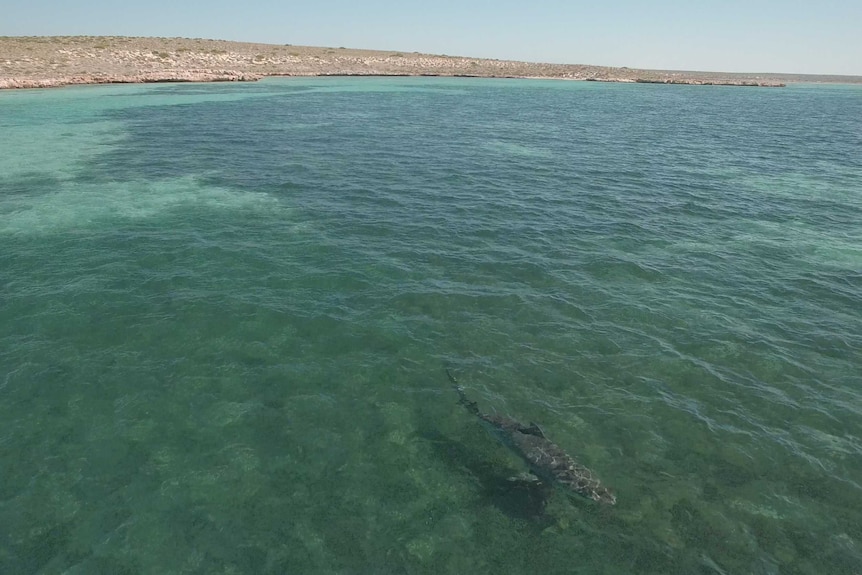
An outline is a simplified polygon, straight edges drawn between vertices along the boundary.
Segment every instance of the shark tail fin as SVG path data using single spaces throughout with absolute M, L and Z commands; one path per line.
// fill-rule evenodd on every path
M 444 369 L 450 381 L 454 386 L 459 387 L 458 381 L 457 380 L 448 367 Z
M 478 415 L 479 411 L 477 403 L 469 400 L 457 380 L 447 367 L 445 370 L 448 377 L 459 397 L 459 404 L 464 405 L 469 412 L 474 415 Z

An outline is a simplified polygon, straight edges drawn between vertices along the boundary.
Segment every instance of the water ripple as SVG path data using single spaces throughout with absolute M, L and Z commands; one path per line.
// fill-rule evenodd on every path
M 0 571 L 282 572 L 393 571 L 476 573 L 569 572 L 573 552 L 585 572 L 798 572 L 845 572 L 859 555 L 862 460 L 862 301 L 860 103 L 858 88 L 794 87 L 778 91 L 739 91 L 700 87 L 425 79 L 304 79 L 245 85 L 120 87 L 19 96 L 0 158 L 0 464 Z M 619 503 L 611 513 L 555 494 L 546 508 L 547 523 L 516 514 L 501 490 L 521 469 L 457 405 L 443 372 L 449 365 L 481 409 L 535 422 L 616 490 Z M 34 166 L 31 138 L 51 159 Z

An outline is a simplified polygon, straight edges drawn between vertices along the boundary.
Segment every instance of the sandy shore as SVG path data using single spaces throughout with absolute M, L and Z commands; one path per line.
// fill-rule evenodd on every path
M 233 42 L 214 40 L 176 38 L 90 37 L 0 37 L 0 88 L 32 88 L 82 84 L 206 81 L 252 81 L 269 76 L 375 75 L 551 78 L 594 81 L 737 85 L 742 86 L 781 86 L 795 78 L 778 75 L 752 75 L 694 72 L 678 72 L 577 65 L 548 64 L 415 53 Z M 819 81 L 814 77 L 800 77 L 799 81 Z

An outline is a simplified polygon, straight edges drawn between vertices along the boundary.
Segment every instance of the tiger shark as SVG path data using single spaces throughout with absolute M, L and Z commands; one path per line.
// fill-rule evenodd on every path
M 616 503 L 616 496 L 602 484 L 592 471 L 579 463 L 561 448 L 547 438 L 539 426 L 533 423 L 528 426 L 514 419 L 494 414 L 485 414 L 480 411 L 477 403 L 469 400 L 455 377 L 447 368 L 446 373 L 459 397 L 459 403 L 465 407 L 468 412 L 480 419 L 493 436 L 525 462 L 534 476 L 547 485 L 558 485 L 567 490 L 601 503 L 612 505 Z

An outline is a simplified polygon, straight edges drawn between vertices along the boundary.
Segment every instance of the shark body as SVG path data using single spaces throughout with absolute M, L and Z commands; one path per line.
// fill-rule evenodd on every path
M 526 425 L 516 420 L 503 416 L 482 413 L 479 409 L 477 403 L 469 400 L 453 375 L 447 369 L 446 372 L 459 396 L 459 402 L 472 414 L 481 420 L 487 429 L 504 445 L 519 456 L 528 466 L 531 473 L 549 485 L 557 484 L 565 489 L 598 502 L 612 505 L 616 503 L 616 496 L 603 485 L 591 470 L 580 464 L 557 445 L 548 439 L 536 423 Z

